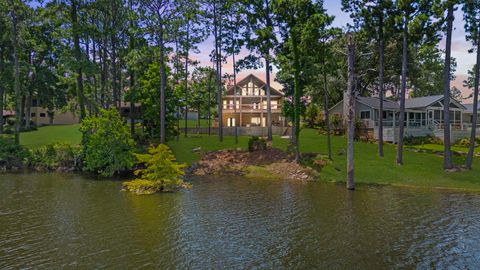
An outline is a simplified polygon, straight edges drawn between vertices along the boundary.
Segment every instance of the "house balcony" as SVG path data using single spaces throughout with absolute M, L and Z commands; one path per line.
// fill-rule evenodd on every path
M 257 104 L 244 104 L 240 105 L 237 105 L 236 112 L 239 113 L 262 113 L 260 112 L 266 113 L 267 111 L 267 107 L 266 105 L 262 106 Z M 235 109 L 233 104 L 224 104 L 223 107 L 223 112 L 226 113 L 234 113 Z M 280 113 L 282 112 L 281 107 L 280 105 L 276 104 L 272 104 L 272 108 L 271 109 L 272 113 Z

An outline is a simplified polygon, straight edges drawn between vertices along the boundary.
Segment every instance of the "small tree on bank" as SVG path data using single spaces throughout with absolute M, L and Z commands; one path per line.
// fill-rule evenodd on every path
M 84 158 L 84 170 L 87 171 L 97 173 L 102 176 L 113 176 L 114 174 L 129 170 L 133 167 L 134 161 L 133 153 L 135 145 L 130 133 L 128 125 L 123 120 L 116 109 L 111 109 L 107 110 L 101 110 L 98 117 L 89 116 L 82 121 L 80 128 L 82 135 L 82 143 Z

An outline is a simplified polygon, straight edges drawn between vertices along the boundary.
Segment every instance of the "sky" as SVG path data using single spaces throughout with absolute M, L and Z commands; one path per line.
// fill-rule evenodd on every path
M 457 68 L 455 73 L 456 79 L 452 81 L 451 86 L 455 86 L 462 91 L 464 97 L 468 96 L 472 91 L 463 87 L 463 82 L 467 77 L 467 71 L 472 68 L 476 60 L 474 54 L 469 54 L 468 51 L 472 46 L 465 40 L 465 34 L 463 24 L 463 16 L 460 8 L 458 9 L 455 15 L 454 28 L 452 36 L 452 56 L 457 60 Z M 333 26 L 343 28 L 351 21 L 349 14 L 342 11 L 341 8 L 341 0 L 327 0 L 323 3 L 328 14 L 335 16 Z M 209 53 L 213 48 L 213 39 L 211 38 L 199 45 L 200 53 L 192 57 L 199 61 L 201 65 L 209 65 Z M 265 78 L 265 74 L 264 70 L 244 70 L 239 73 L 237 78 L 241 79 L 251 73 L 256 75 L 263 79 Z M 230 60 L 228 63 L 223 66 L 224 71 L 231 73 L 233 69 Z M 273 81 L 272 86 L 281 89 L 281 85 Z M 445 43 L 443 39 L 439 45 L 440 49 L 444 49 Z M 247 51 L 243 50 L 237 58 L 247 55 Z M 275 77 L 275 67 L 273 70 L 273 80 Z M 465 99 L 464 103 L 468 103 L 470 101 Z

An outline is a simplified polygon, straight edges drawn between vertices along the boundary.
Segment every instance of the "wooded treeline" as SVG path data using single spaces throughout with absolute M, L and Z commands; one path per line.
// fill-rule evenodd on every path
M 342 0 L 343 10 L 351 15 L 352 22 L 341 29 L 332 26 L 334 16 L 326 12 L 323 1 L 307 0 L 105 0 L 92 1 L 76 0 L 34 2 L 15 0 L 0 0 L 0 107 L 16 111 L 15 132 L 17 139 L 20 129 L 30 129 L 30 109 L 33 99 L 52 113 L 57 109 L 72 110 L 82 118 L 96 114 L 100 108 L 120 107 L 123 102 L 142 103 L 142 120 L 149 134 L 159 137 L 161 144 L 180 131 L 178 123 L 184 112 L 192 108 L 206 115 L 217 115 L 219 130 L 219 140 L 223 139 L 222 128 L 222 95 L 227 84 L 236 85 L 238 71 L 252 68 L 265 70 L 267 101 L 270 96 L 271 71 L 276 67 L 276 80 L 281 83 L 287 98 L 283 107 L 284 113 L 293 123 L 296 155 L 299 160 L 299 143 L 300 121 L 309 106 L 316 106 L 328 113 L 326 109 L 348 95 L 387 96 L 401 101 L 400 128 L 403 129 L 404 102 L 406 95 L 417 96 L 443 94 L 449 99 L 451 95 L 459 98 L 459 90 L 449 87 L 457 64 L 450 56 L 453 19 L 464 20 L 467 37 L 477 55 L 480 37 L 480 0 Z M 478 97 L 478 68 L 471 72 L 468 84 L 474 90 L 475 104 Z M 452 168 L 450 145 L 445 143 L 445 168 Z M 398 144 L 397 163 L 403 164 L 403 130 Z M 268 138 L 272 140 L 271 125 L 271 106 L 267 103 Z M 209 55 L 210 63 L 199 63 L 194 57 L 200 52 Z M 462 8 L 464 18 L 455 18 L 454 10 Z M 224 65 L 234 65 L 234 72 L 227 74 Z M 379 140 L 379 156 L 383 156 L 383 141 Z M 466 166 L 470 168 L 473 152 L 468 155 Z M 446 40 L 446 47 L 439 45 L 443 36 Z

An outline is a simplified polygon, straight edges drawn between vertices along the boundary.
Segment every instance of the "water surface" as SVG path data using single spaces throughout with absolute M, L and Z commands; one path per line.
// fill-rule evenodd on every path
M 215 268 L 295 268 L 350 269 L 433 268 L 472 269 L 480 266 L 480 195 L 389 187 L 372 187 L 362 186 L 355 192 L 348 192 L 341 186 L 323 183 L 302 184 L 280 181 L 260 181 L 230 178 L 220 179 L 194 179 L 192 189 L 173 194 L 138 196 L 119 191 L 122 183 L 113 181 L 97 181 L 76 175 L 50 174 L 1 174 L 0 179 L 0 269 L 17 268 L 58 268 L 62 267 L 99 268 L 177 268 L 184 269 Z

